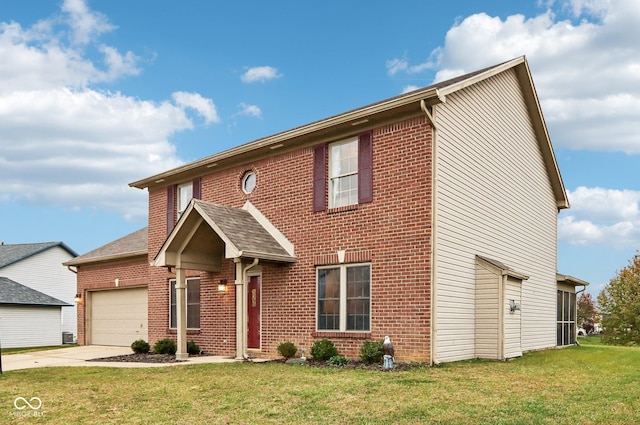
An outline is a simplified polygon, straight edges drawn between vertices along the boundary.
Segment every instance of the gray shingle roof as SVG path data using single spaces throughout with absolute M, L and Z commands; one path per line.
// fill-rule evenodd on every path
M 28 305 L 51 306 L 72 306 L 72 305 L 18 283 L 5 277 L 0 277 L 0 305 Z
M 78 265 L 98 262 L 121 258 L 146 255 L 148 251 L 148 228 L 146 227 L 124 236 L 114 241 L 95 249 L 64 263 L 66 265 Z
M 42 243 L 14 244 L 0 244 L 0 268 L 2 268 L 20 261 L 47 250 L 54 247 L 59 246 L 66 250 L 73 256 L 77 256 L 77 253 L 71 249 L 62 242 L 46 242 Z
M 290 255 L 248 211 L 242 209 L 196 200 L 195 202 L 201 207 L 202 211 L 208 215 L 239 251 L 245 251 L 282 256 L 288 256 Z

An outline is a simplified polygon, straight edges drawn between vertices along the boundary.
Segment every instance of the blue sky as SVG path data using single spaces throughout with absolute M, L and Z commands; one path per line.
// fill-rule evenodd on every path
M 640 3 L 629 0 L 467 1 L 430 2 L 422 1 L 337 1 L 207 2 L 195 0 L 140 2 L 123 1 L 25 1 L 3 1 L 0 18 L 0 239 L 8 243 L 62 241 L 81 254 L 147 225 L 147 192 L 127 187 L 128 183 L 244 143 L 393 96 L 437 81 L 524 55 L 528 59 L 572 208 L 559 214 L 559 271 L 587 280 L 594 295 L 640 250 L 640 47 Z

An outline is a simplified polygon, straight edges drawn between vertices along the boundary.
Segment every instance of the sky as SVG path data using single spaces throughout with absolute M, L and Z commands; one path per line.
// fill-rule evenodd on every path
M 110 1 L 60 0 L 6 0 L 0 9 L 0 237 L 6 244 L 61 241 L 81 255 L 147 225 L 147 191 L 128 187 L 129 183 L 245 143 L 394 96 L 451 77 L 526 55 L 572 208 L 561 212 L 558 219 L 558 271 L 591 282 L 587 291 L 595 296 L 640 249 L 640 48 L 640 3 L 636 0 L 508 0 L 476 1 L 450 0 L 446 2 L 356 0 L 207 2 L 199 0 Z

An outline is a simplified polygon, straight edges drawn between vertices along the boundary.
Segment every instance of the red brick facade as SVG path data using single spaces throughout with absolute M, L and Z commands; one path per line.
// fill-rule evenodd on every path
M 291 341 L 308 352 L 314 340 L 325 338 L 332 340 L 342 355 L 356 359 L 365 340 L 381 340 L 386 334 L 392 338 L 398 360 L 430 361 L 431 269 L 432 131 L 426 117 L 419 117 L 373 129 L 373 202 L 317 212 L 313 212 L 313 176 L 314 146 L 279 154 L 274 150 L 273 156 L 218 171 L 213 167 L 210 174 L 201 176 L 201 200 L 239 208 L 248 200 L 294 245 L 297 262 L 289 264 L 260 261 L 262 307 L 261 314 L 261 352 L 251 353 L 260 357 L 278 357 L 277 347 L 281 342 Z M 79 289 L 86 290 L 102 282 L 112 285 L 115 278 L 119 278 L 122 286 L 130 278 L 138 284 L 148 279 L 149 343 L 167 337 L 175 337 L 175 330 L 169 329 L 169 279 L 175 277 L 165 269 L 146 266 L 158 253 L 167 236 L 167 187 L 149 188 L 149 225 L 148 260 L 82 269 L 78 276 Z M 316 266 L 338 264 L 338 250 L 345 250 L 345 263 L 369 263 L 371 267 L 371 331 L 366 333 L 316 331 Z M 223 260 L 221 272 L 191 272 L 189 276 L 201 276 L 200 330 L 187 330 L 187 340 L 193 340 L 208 352 L 231 356 L 236 355 L 235 268 L 232 260 Z M 250 195 L 241 190 L 242 175 L 252 169 L 257 177 L 257 185 Z M 84 316 L 82 312 L 79 321 L 79 342 L 84 340 Z M 217 285 L 222 278 L 228 281 L 227 292 L 218 292 Z
M 364 339 L 380 340 L 386 334 L 393 339 L 398 359 L 429 361 L 430 338 L 431 208 L 431 128 L 423 117 L 373 129 L 373 174 L 374 202 L 320 212 L 312 212 L 313 174 L 313 148 L 306 148 L 202 176 L 202 200 L 240 208 L 249 199 L 294 245 L 298 261 L 292 266 L 261 262 L 262 284 L 262 352 L 256 354 L 265 357 L 277 357 L 277 344 L 289 340 L 308 352 L 314 340 L 326 337 L 332 340 L 343 355 L 357 359 Z M 316 332 L 316 265 L 338 264 L 337 250 L 346 250 L 345 262 L 371 262 L 371 333 Z M 234 282 L 233 262 L 227 259 L 221 273 L 201 273 L 201 330 L 188 332 L 188 336 L 206 350 L 225 355 L 235 355 L 235 287 L 229 283 L 227 293 L 218 293 L 217 286 L 219 279 Z M 162 268 L 151 271 L 149 290 L 149 337 L 151 341 L 175 334 L 168 326 L 168 276 Z M 154 259 L 166 237 L 166 187 L 150 191 L 149 258 Z M 257 174 L 257 186 L 250 195 L 241 191 L 241 178 L 248 169 Z

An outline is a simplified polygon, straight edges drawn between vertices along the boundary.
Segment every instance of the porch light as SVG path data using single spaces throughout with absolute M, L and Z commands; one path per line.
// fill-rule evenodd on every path
M 218 285 L 218 291 L 221 292 L 225 292 L 227 287 L 227 279 L 221 279 Z
M 74 301 L 76 304 L 80 302 L 82 297 L 81 293 L 77 293 L 74 298 Z

